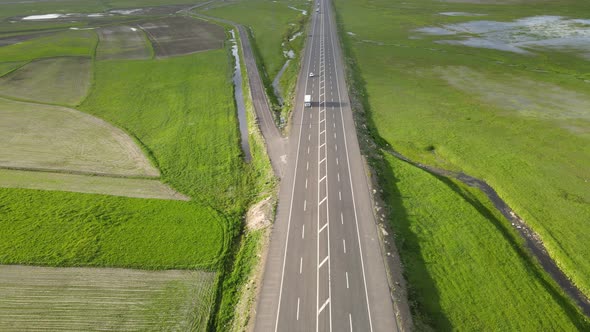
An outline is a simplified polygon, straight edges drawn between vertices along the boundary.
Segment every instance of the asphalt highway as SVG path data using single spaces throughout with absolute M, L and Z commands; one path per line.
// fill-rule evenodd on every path
M 264 278 L 257 309 L 255 331 L 398 331 L 387 281 L 383 258 L 379 244 L 368 184 L 357 138 L 344 76 L 344 67 L 331 5 L 328 0 L 318 0 L 315 4 L 296 94 L 297 98 L 292 122 L 287 169 L 281 183 L 278 209 L 266 263 Z M 304 107 L 303 102 L 305 94 L 312 95 L 312 107 Z

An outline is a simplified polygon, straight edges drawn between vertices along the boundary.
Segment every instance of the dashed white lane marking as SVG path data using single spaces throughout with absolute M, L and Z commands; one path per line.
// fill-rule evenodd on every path
M 336 139 L 336 133 L 334 133 L 334 139 Z
M 365 272 L 365 266 L 364 264 L 362 247 L 360 239 L 360 233 L 354 192 L 354 188 L 352 184 L 352 175 L 350 171 L 350 161 L 348 153 L 348 146 L 346 136 L 346 126 L 344 125 L 343 114 L 343 109 L 341 105 L 339 108 L 341 122 L 343 130 L 344 148 L 346 155 L 346 160 L 348 168 L 348 173 L 351 186 L 352 205 L 354 213 L 354 221 L 356 225 L 356 230 L 360 255 L 361 267 L 367 309 L 369 324 L 369 331 L 372 332 L 373 330 L 370 305 L 368 297 L 367 284 Z M 342 100 L 340 91 L 339 76 L 338 71 L 334 71 L 336 78 L 336 83 L 338 94 L 338 99 Z M 352 332 L 352 320 L 351 315 L 349 312 L 350 328 Z M 331 44 L 334 45 L 334 34 L 331 34 Z M 334 52 L 332 52 L 333 61 L 336 62 L 336 57 Z M 330 15 L 328 15 L 328 20 L 330 20 Z
M 305 183 L 305 187 L 307 190 L 308 184 L 308 180 L 306 177 Z
M 336 164 L 339 165 L 339 160 L 337 156 L 336 160 Z
M 330 256 L 326 256 L 323 260 L 318 266 L 318 270 L 320 268 L 328 261 L 329 257 Z
M 284 284 L 284 280 L 286 261 L 287 254 L 288 250 L 288 246 L 289 234 L 292 216 L 293 202 L 293 198 L 295 190 L 295 185 L 297 178 L 297 172 L 294 172 L 293 180 L 293 184 L 291 192 L 291 200 L 289 210 L 289 215 L 287 225 L 287 230 L 286 239 L 285 250 L 283 254 L 283 260 L 279 293 L 278 303 L 277 308 L 277 312 L 274 331 L 277 332 L 278 330 L 279 321 L 281 309 L 281 305 L 282 292 Z M 295 169 L 297 169 L 300 147 L 302 139 L 302 133 L 300 130 L 297 145 L 297 152 L 295 162 Z M 310 50 L 307 65 L 309 67 L 311 63 L 311 55 L 312 47 Z M 316 25 L 314 24 L 312 32 L 312 37 L 315 32 Z M 305 83 L 305 90 L 307 90 L 307 80 Z M 310 118 L 312 118 L 312 112 L 310 112 Z M 317 329 L 317 322 L 316 327 Z M 313 36 L 312 39 L 313 42 Z
M 341 198 L 341 193 L 339 190 L 339 200 L 343 200 Z
M 333 124 L 334 129 L 336 126 L 335 121 Z
M 307 154 L 310 154 L 310 148 L 308 145 Z
M 296 317 L 298 321 L 299 319 L 299 311 L 300 303 L 300 299 L 298 296 L 297 305 L 297 313 Z
M 303 257 L 301 257 L 300 260 L 300 266 L 299 273 L 302 274 L 302 263 Z
M 307 170 L 309 170 L 309 162 L 307 162 L 306 169 Z
M 335 143 L 335 151 L 338 151 L 338 147 Z
M 325 303 L 321 306 L 318 312 L 318 314 L 322 312 L 328 303 L 329 303 L 330 299 L 328 298 Z
M 304 211 L 306 211 L 306 200 L 304 200 Z
M 349 283 L 348 272 L 346 272 L 346 281 L 347 289 L 349 289 Z
M 343 250 L 345 254 L 346 252 L 346 246 L 345 239 L 343 239 Z
M 343 214 L 341 211 L 341 224 L 343 224 Z
M 340 175 L 338 172 L 337 175 L 338 182 L 340 182 Z
M 310 130 L 312 128 L 312 124 L 310 122 L 309 127 Z
M 312 139 L 311 138 L 311 134 L 308 135 L 308 140 Z

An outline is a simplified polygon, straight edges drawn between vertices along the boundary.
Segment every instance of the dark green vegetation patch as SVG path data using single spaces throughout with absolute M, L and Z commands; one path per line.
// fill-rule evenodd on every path
M 188 202 L 128 198 L 112 196 L 17 189 L 0 189 L 0 263 L 59 266 L 102 266 L 159 269 L 182 268 L 214 268 L 224 247 L 224 220 L 212 209 Z

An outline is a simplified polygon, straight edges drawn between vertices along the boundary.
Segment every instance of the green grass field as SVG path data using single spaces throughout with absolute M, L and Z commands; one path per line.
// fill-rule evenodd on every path
M 590 262 L 586 259 L 590 254 L 587 217 L 590 213 L 590 191 L 588 187 L 590 155 L 584 147 L 589 145 L 588 96 L 590 88 L 584 81 L 590 68 L 590 63 L 573 51 L 534 50 L 534 55 L 524 55 L 496 50 L 434 43 L 444 37 L 425 36 L 413 30 L 425 27 L 439 27 L 444 24 L 480 20 L 511 21 L 516 18 L 538 15 L 562 15 L 574 18 L 588 18 L 579 13 L 587 12 L 588 3 L 574 0 L 563 3 L 539 2 L 543 5 L 519 4 L 452 3 L 422 0 L 409 3 L 398 1 L 360 1 L 336 0 L 336 7 L 341 24 L 341 34 L 357 75 L 354 89 L 365 103 L 373 136 L 382 144 L 387 144 L 414 160 L 448 169 L 459 170 L 487 181 L 512 208 L 538 233 L 549 252 L 567 274 L 586 294 L 590 294 Z M 452 282 L 445 274 L 432 272 L 433 286 L 430 290 L 418 289 L 413 298 L 428 301 L 428 293 L 436 290 L 440 298 L 450 299 L 445 306 L 421 311 L 416 314 L 431 315 L 435 312 L 453 318 L 453 327 L 469 330 L 474 327 L 464 316 L 476 309 L 485 316 L 498 309 L 472 302 L 471 308 L 455 298 L 459 293 L 444 285 Z M 450 194 L 442 194 L 430 204 L 416 204 L 412 213 L 419 215 L 438 215 L 435 209 L 446 208 Z M 438 222 L 446 224 L 469 218 L 461 212 L 455 217 L 442 215 Z M 489 15 L 483 17 L 445 16 L 440 12 L 469 12 Z M 403 205 L 408 193 L 419 190 L 410 183 L 399 189 Z M 446 252 L 448 262 L 456 262 L 464 258 L 459 252 Z M 475 264 L 472 273 L 495 272 L 480 264 Z M 408 270 L 408 280 L 419 283 L 419 272 Z M 540 323 L 531 311 L 529 323 L 531 328 Z M 431 234 L 425 234 L 423 239 L 409 238 L 422 246 Z M 494 329 L 501 323 L 490 319 L 487 327 Z M 473 279 L 462 284 L 481 287 Z M 457 239 L 468 241 L 468 234 L 463 234 Z M 475 290 L 466 287 L 462 291 L 472 294 Z M 485 257 L 485 251 L 473 254 Z M 394 166 L 393 175 L 401 171 Z M 552 300 L 543 298 L 548 306 Z M 516 321 L 521 313 L 514 313 Z M 503 307 L 512 304 L 497 304 Z
M 30 100 L 46 103 L 68 105 L 74 106 L 80 103 L 87 94 L 91 81 L 91 59 L 82 57 L 60 57 L 30 62 L 17 70 L 0 78 L 0 94 L 12 98 Z
M 429 174 L 391 156 L 387 156 L 383 187 L 386 191 L 386 201 L 391 209 L 393 226 L 396 231 L 396 243 L 400 249 L 406 277 L 410 285 L 411 303 L 418 331 L 428 326 L 436 330 L 462 330 L 473 331 L 492 330 L 513 331 L 584 330 L 590 328 L 590 322 L 584 320 L 574 307 L 560 291 L 557 285 L 551 281 L 524 251 L 523 242 L 499 212 L 495 211 L 482 194 L 468 190 L 461 185 Z
M 113 61 L 97 62 L 96 67 L 96 87 L 85 102 L 81 105 L 81 109 L 98 116 L 124 128 L 140 140 L 148 149 L 160 168 L 164 180 L 183 193 L 231 214 L 240 214 L 257 188 L 250 186 L 255 177 L 251 176 L 248 167 L 242 160 L 238 140 L 239 136 L 234 104 L 231 94 L 230 67 L 229 59 L 225 50 L 218 50 L 198 54 L 159 60 Z
M 101 266 L 152 269 L 167 269 L 174 268 L 191 269 L 198 268 L 215 269 L 226 244 L 225 220 L 213 209 L 192 202 L 140 199 L 113 196 L 3 188 L 0 192 L 0 213 L 3 217 L 0 221 L 0 263 L 54 266 Z

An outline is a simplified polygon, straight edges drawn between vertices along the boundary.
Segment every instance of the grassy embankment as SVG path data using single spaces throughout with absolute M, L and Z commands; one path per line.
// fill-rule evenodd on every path
M 254 303 L 257 291 L 251 281 L 256 278 L 255 274 L 260 267 L 260 256 L 269 235 L 269 228 L 251 230 L 246 226 L 232 248 L 233 261 L 228 261 L 225 270 L 226 274 L 220 287 L 217 306 L 209 326 L 209 330 L 237 331 L 236 332 L 245 330 L 250 322 L 251 307 Z M 250 163 L 257 164 L 253 167 L 258 170 L 257 175 L 267 183 L 266 189 L 260 192 L 261 196 L 274 196 L 275 178 L 265 148 L 264 141 L 258 126 L 251 96 L 249 82 L 241 48 L 238 49 L 241 64 L 242 86 L 248 126 L 250 150 L 253 157 Z M 240 45 L 240 37 L 236 31 L 235 35 L 237 44 Z M 273 218 L 269 214 L 267 218 Z M 274 200 L 268 203 L 273 204 Z
M 497 103 L 484 93 L 522 97 L 540 103 L 553 101 L 551 91 L 565 91 L 577 97 L 580 105 L 586 105 L 581 95 L 589 90 L 582 80 L 589 67 L 588 62 L 568 53 L 539 52 L 535 57 L 497 51 L 432 43 L 432 38 L 411 39 L 415 34 L 412 30 L 441 23 L 475 20 L 480 18 L 441 16 L 439 12 L 469 12 L 489 14 L 485 20 L 505 20 L 536 15 L 563 15 L 576 18 L 587 3 L 569 0 L 570 6 L 545 3 L 541 6 L 442 3 L 427 0 L 412 3 L 390 2 L 340 1 L 335 3 L 341 22 L 341 32 L 355 80 L 354 89 L 367 111 L 370 133 L 380 146 L 388 145 L 417 161 L 449 169 L 460 170 L 486 180 L 541 237 L 552 256 L 570 277 L 588 294 L 589 255 L 586 216 L 590 215 L 589 192 L 585 184 L 590 155 L 579 147 L 588 145 L 586 120 L 548 113 L 529 116 Z M 374 161 L 392 211 L 391 222 L 397 233 L 396 242 L 405 265 L 405 275 L 409 281 L 413 312 L 418 325 L 430 325 L 436 329 L 507 329 L 530 330 L 563 328 L 588 329 L 588 323 L 530 257 L 506 220 L 497 214 L 487 199 L 476 192 L 444 179 L 439 179 L 388 157 L 383 161 Z M 488 91 L 474 91 L 473 86 L 484 86 Z M 582 128 L 582 133 L 571 131 L 571 127 Z M 510 93 L 501 90 L 502 85 L 510 87 Z M 534 112 L 543 106 L 533 105 Z
M 281 122 L 285 121 L 290 110 L 299 68 L 300 56 L 304 38 L 300 36 L 292 41 L 289 41 L 295 33 L 303 31 L 307 16 L 289 7 L 289 6 L 308 11 L 309 4 L 304 1 L 283 1 L 273 2 L 256 0 L 254 1 L 238 1 L 220 4 L 212 4 L 210 8 L 199 12 L 209 16 L 224 18 L 251 28 L 252 33 L 250 39 L 264 85 L 274 110 L 280 112 Z M 295 57 L 291 61 L 280 80 L 280 84 L 285 104 L 282 110 L 278 105 L 278 101 L 273 90 L 272 83 L 287 59 L 283 51 L 293 50 Z

